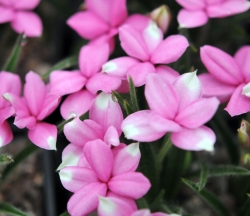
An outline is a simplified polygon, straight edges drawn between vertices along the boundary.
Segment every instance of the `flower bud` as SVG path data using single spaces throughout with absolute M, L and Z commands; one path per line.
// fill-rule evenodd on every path
M 250 166 L 250 154 L 244 154 L 241 158 L 241 164 L 245 166 Z
M 14 160 L 13 161 L 13 156 L 12 155 L 4 154 L 2 155 L 0 155 L 0 165 L 6 165 L 13 162 Z
M 152 20 L 157 23 L 158 26 L 165 34 L 169 26 L 171 20 L 171 16 L 170 9 L 165 5 L 163 5 L 153 10 L 149 15 Z
M 246 120 L 242 120 L 241 122 L 241 126 L 240 127 L 237 131 L 238 131 L 238 138 L 241 144 L 244 148 L 250 148 L 250 125 Z

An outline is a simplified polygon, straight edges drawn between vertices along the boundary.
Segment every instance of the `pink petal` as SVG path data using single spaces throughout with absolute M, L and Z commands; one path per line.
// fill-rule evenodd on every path
M 74 92 L 76 92 L 82 89 L 86 82 L 86 78 L 78 71 L 71 72 L 65 71 L 53 71 L 50 75 L 50 93 L 53 94 L 62 96 L 63 95 L 70 94 Z
M 236 87 L 236 86 L 231 85 L 221 82 L 215 78 L 210 74 L 202 74 L 198 76 L 202 86 L 202 91 L 203 97 L 210 97 L 215 96 L 219 99 L 221 103 L 229 101 L 230 98 L 234 91 Z
M 173 83 L 180 75 L 179 73 L 170 67 L 168 66 L 161 65 L 156 67 L 156 73 L 160 75 L 165 82 Z
M 70 166 L 62 169 L 59 173 L 60 179 L 63 186 L 68 190 L 72 192 L 76 192 L 82 188 L 83 187 L 94 182 L 98 182 L 98 179 L 95 173 L 92 169 L 85 168 L 74 166 Z
M 68 144 L 64 150 L 63 149 L 62 156 L 62 162 L 57 169 L 57 171 L 58 171 L 67 166 L 74 166 L 78 165 L 79 159 L 80 161 L 81 156 L 83 156 L 83 151 L 82 147 L 77 146 L 73 144 Z
M 129 25 L 135 29 L 141 32 L 142 31 L 148 26 L 149 22 L 151 22 L 151 19 L 147 16 L 140 14 L 133 14 L 131 15 L 125 20 L 124 25 L 126 24 Z
M 109 61 L 102 66 L 102 72 L 104 72 L 110 75 L 115 76 L 121 78 L 126 78 L 126 73 L 129 68 L 134 65 L 138 63 L 139 61 L 136 59 L 129 57 L 118 57 L 120 58 L 113 59 Z
M 145 43 L 139 31 L 128 25 L 123 25 L 123 26 L 119 28 L 119 36 L 121 43 L 121 45 L 124 50 L 129 56 L 137 58 L 143 61 L 145 61 L 149 60 L 149 51 L 148 51 Z
M 206 0 L 176 0 L 176 2 L 185 8 L 189 10 L 195 10 L 202 9 L 206 7 Z
M 128 14 L 126 6 L 126 0 L 122 0 L 118 1 L 117 0 L 113 0 L 112 3 L 111 10 L 109 16 L 109 21 L 111 25 L 111 26 L 116 27 L 120 25 L 124 22 L 128 15 Z M 99 5 L 99 0 L 98 3 Z
M 14 11 L 13 9 L 8 7 L 0 6 L 0 23 L 3 23 L 12 21 L 12 20 L 14 17 L 15 16 Z
M 34 129 L 35 125 L 36 127 L 36 122 L 37 122 L 36 118 L 32 116 L 20 117 L 22 116 L 16 116 L 14 122 L 14 126 L 15 124 L 18 128 L 22 129 L 26 127 L 29 129 Z
M 129 84 L 127 80 L 122 80 L 121 85 L 120 84 L 119 88 L 118 88 L 115 90 L 119 93 L 129 93 Z
M 240 48 L 235 54 L 234 58 L 235 60 L 241 68 L 242 71 L 244 76 L 247 80 L 248 81 L 250 81 L 249 71 L 250 65 L 250 46 L 244 46 Z
M 132 66 L 127 70 L 127 75 L 129 80 L 129 76 L 131 76 L 133 80 L 135 87 L 138 87 L 144 85 L 146 82 L 146 76 L 151 73 L 153 73 L 155 72 L 155 68 L 152 64 L 148 62 L 143 62 L 145 63 L 138 63 Z
M 106 194 L 107 188 L 106 184 L 98 182 L 95 183 L 92 183 L 82 188 L 73 195 L 68 202 L 67 207 L 68 211 L 70 215 L 79 216 L 87 215 L 88 214 L 97 208 L 99 200 L 98 201 L 98 196 L 105 196 Z
M 250 8 L 250 4 L 249 1 L 243 0 L 228 0 L 217 4 L 215 4 L 207 7 L 207 13 L 209 17 L 218 17 L 220 18 L 230 16 L 235 14 L 242 13 L 246 11 Z
M 127 139 L 132 139 L 141 142 L 149 142 L 154 141 L 162 137 L 166 132 L 171 131 L 176 131 L 180 130 L 180 126 L 174 122 L 166 119 L 159 115 L 153 111 L 149 110 L 142 110 L 144 111 L 139 111 L 128 116 L 123 122 L 121 126 L 122 130 L 124 134 Z
M 114 77 L 104 73 L 96 73 L 89 79 L 86 85 L 86 87 L 92 94 L 96 94 L 99 91 L 103 91 L 107 93 L 111 93 L 113 89 L 114 90 L 118 89 L 121 84 L 121 79 L 116 77 Z
M 34 129 L 30 130 L 29 129 L 28 136 L 29 138 L 33 143 L 41 148 L 49 150 L 56 150 L 57 132 L 57 127 L 54 125 L 43 122 L 38 122 L 40 123 L 37 123 Z
M 149 52 L 149 53 L 153 53 L 157 46 L 162 42 L 163 38 L 163 33 L 160 28 L 158 28 L 157 24 L 155 22 L 151 21 L 147 27 L 142 31 L 142 36 L 145 43 Z
M 116 215 L 122 216 L 126 216 L 131 215 L 132 211 L 133 213 L 133 208 L 131 208 L 131 206 L 124 201 L 118 198 L 114 197 L 103 197 L 99 196 L 98 215 L 101 216 L 118 216 Z
M 195 72 L 191 72 L 183 74 L 178 78 L 176 80 L 173 85 L 179 97 L 179 105 L 178 109 L 180 113 L 180 111 L 188 106 L 196 100 L 200 98 L 202 94 L 202 87 L 200 82 L 197 76 L 196 75 L 196 70 Z
M 0 124 L 4 121 L 11 116 L 15 114 L 15 111 L 13 107 L 9 106 L 8 107 L 1 109 L 0 110 Z
M 13 135 L 10 127 L 7 122 L 8 121 L 5 121 L 1 123 L 0 126 L 0 147 L 4 146 L 8 144 L 12 141 L 13 137 Z
M 126 172 L 128 173 L 124 173 L 114 176 L 108 183 L 108 188 L 113 192 L 119 195 L 124 196 L 130 198 L 136 199 L 140 198 L 147 193 L 147 192 L 151 186 L 150 182 L 149 181 L 143 174 L 136 172 Z
M 201 10 L 193 11 L 183 9 L 178 13 L 177 18 L 179 25 L 180 28 L 192 28 L 199 27 L 205 25 L 208 21 L 208 17 L 205 11 Z
M 108 44 L 104 44 L 100 46 L 88 45 L 82 47 L 80 51 L 79 58 L 79 65 L 81 72 L 85 77 L 89 78 L 98 72 L 101 71 L 101 68 L 104 63 L 107 62 L 109 55 L 109 49 Z
M 152 216 L 151 212 L 149 211 L 151 210 L 145 209 L 141 209 L 139 210 L 138 210 L 132 213 L 130 216 Z
M 16 11 L 15 18 L 11 21 L 11 25 L 14 30 L 18 33 L 20 34 L 24 32 L 26 36 L 31 37 L 37 37 L 41 36 L 43 28 L 42 22 L 39 16 L 36 14 L 32 12 L 24 11 L 18 11 L 17 13 Z
M 121 133 L 121 124 L 123 120 L 123 115 L 120 107 L 118 103 L 113 101 L 112 99 L 112 95 L 101 92 L 97 97 L 93 103 L 90 109 L 89 118 L 101 125 L 103 129 L 103 131 L 107 131 L 110 126 L 114 126 L 118 132 L 119 136 Z
M 178 96 L 175 91 L 173 87 L 170 83 L 164 81 L 159 75 L 155 74 L 151 74 L 147 76 L 145 91 L 145 96 L 149 105 L 150 109 L 156 112 L 162 116 L 168 119 L 173 119 L 175 116 L 177 112 L 178 106 Z
M 137 169 L 141 156 L 140 150 L 139 147 L 139 143 L 134 143 L 130 144 L 124 148 L 123 148 L 115 154 L 114 159 L 114 163 L 112 172 L 112 176 L 115 176 L 124 173 L 129 172 L 133 172 Z
M 47 94 L 44 101 L 39 114 L 37 117 L 37 120 L 42 120 L 51 114 L 56 109 L 60 102 L 61 98 L 60 96 L 56 95 Z
M 217 79 L 225 84 L 236 85 L 244 81 L 244 77 L 241 70 L 239 66 L 231 56 L 219 49 L 218 48 L 207 45 L 203 46 L 200 50 L 200 56 L 203 63 L 208 70 L 210 74 L 211 74 Z
M 28 106 L 31 113 L 31 115 L 36 116 L 38 115 L 41 109 L 46 96 L 46 87 L 44 83 L 39 75 L 31 71 L 25 77 L 26 82 L 24 86 L 24 96 L 26 100 Z
M 60 110 L 61 114 L 64 119 L 68 119 L 72 117 L 79 116 L 83 115 L 85 113 L 89 110 L 92 103 L 92 102 L 96 96 L 92 94 L 87 90 L 84 89 L 84 90 L 79 91 L 71 94 L 64 100 L 60 108 Z
M 104 182 L 108 182 L 108 181 L 110 177 L 113 165 L 113 154 L 110 148 L 108 145 L 99 139 L 99 140 L 90 141 L 86 143 L 83 150 L 85 156 L 91 167 L 96 174 L 100 181 Z M 98 155 L 98 157 L 95 156 Z
M 83 147 L 84 146 L 86 142 L 97 139 L 102 139 L 103 137 L 102 127 L 95 122 L 91 120 L 87 120 L 81 121 L 77 116 L 76 118 L 68 123 L 64 126 L 64 133 L 66 137 L 69 141 L 75 145 L 81 146 Z
M 184 109 L 176 116 L 175 121 L 179 124 L 185 127 L 190 128 L 196 128 L 201 126 L 207 122 L 212 118 L 216 111 L 219 105 L 219 101 L 217 98 L 213 97 L 214 98 L 205 98 L 199 99 Z
M 109 145 L 118 146 L 120 144 L 119 135 L 115 127 L 114 126 L 110 126 L 106 132 L 103 139 L 105 143 L 107 143 Z
M 213 131 L 209 128 L 205 126 L 201 126 L 201 127 L 194 129 L 182 128 L 182 130 L 178 132 L 172 133 L 171 138 L 172 141 L 174 145 L 181 149 L 188 150 L 197 151 L 204 150 L 209 151 L 213 151 L 214 147 L 213 146 L 216 140 L 216 137 Z
M 184 36 L 180 35 L 173 35 L 166 38 L 166 39 L 162 41 L 154 51 L 151 56 L 151 57 L 150 61 L 155 64 L 166 64 L 174 62 L 178 60 L 182 55 L 185 51 L 189 44 L 187 40 Z
M 17 0 L 13 5 L 15 9 L 27 10 L 31 10 L 35 8 L 40 2 L 40 0 Z
M 87 168 L 92 169 L 87 160 L 84 154 L 83 154 L 80 159 L 77 165 L 77 166 Z
M 246 96 L 242 94 L 242 91 L 244 84 L 242 84 L 237 87 L 232 95 L 228 104 L 226 108 L 224 109 L 232 116 L 234 116 L 249 112 L 250 110 L 250 101 L 249 97 Z
M 79 12 L 70 17 L 67 21 L 67 24 L 73 29 L 82 37 L 88 39 L 93 39 L 103 34 L 108 31 L 109 27 L 105 22 L 93 13 L 88 11 L 84 11 L 86 12 Z
M 114 36 L 118 34 L 118 29 L 116 29 L 114 30 L 112 32 L 112 30 L 107 33 L 104 34 L 96 38 L 91 40 L 88 44 L 91 45 L 97 46 L 97 47 L 102 45 L 106 43 L 107 45 L 108 43 L 109 51 L 110 55 L 114 50 L 115 44 Z

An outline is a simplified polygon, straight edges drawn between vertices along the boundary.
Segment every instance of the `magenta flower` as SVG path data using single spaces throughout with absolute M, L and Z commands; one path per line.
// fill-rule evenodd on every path
M 0 23 L 3 23 L 10 22 L 11 26 L 17 33 L 22 34 L 20 33 L 25 33 L 26 36 L 33 37 L 37 37 L 41 35 L 43 29 L 42 22 L 38 15 L 33 12 L 29 11 L 35 8 L 40 2 L 40 0 L 0 0 Z
M 14 115 L 15 112 L 11 105 L 2 97 L 0 97 L 0 147 L 1 147 L 9 143 L 13 139 L 13 135 L 11 130 L 6 120 L 8 118 L 13 115 Z M 0 71 L 0 95 L 2 96 L 4 93 L 9 92 L 18 96 L 21 92 L 21 81 L 19 77 L 19 76 L 9 72 L 4 71 Z
M 61 114 L 65 120 L 76 116 L 80 116 L 88 111 L 93 100 L 96 97 L 98 89 L 110 94 L 112 90 L 116 90 L 121 84 L 121 78 L 113 77 L 101 72 L 101 68 L 104 63 L 108 60 L 109 54 L 109 48 L 107 44 L 104 44 L 100 46 L 88 45 L 81 48 L 79 56 L 79 65 L 80 71 L 74 71 L 70 72 L 64 71 L 55 71 L 51 73 L 50 78 L 50 88 L 52 93 L 58 95 L 63 95 L 70 94 L 67 98 L 63 103 L 61 107 Z
M 130 206 L 135 206 L 133 200 L 141 197 L 146 194 L 146 193 L 150 187 L 150 182 L 145 176 L 140 173 L 135 171 L 139 163 L 140 157 L 139 143 L 131 144 L 125 147 L 111 150 L 103 141 L 99 140 L 87 142 L 84 147 L 84 157 L 87 162 L 84 166 L 71 166 L 62 169 L 59 173 L 62 183 L 67 190 L 74 192 L 73 196 L 70 199 L 67 206 L 69 213 L 74 216 L 78 216 L 85 215 L 96 209 L 98 205 L 98 196 L 112 196 L 119 197 L 124 200 L 127 200 Z
M 167 132 L 171 132 L 171 139 L 174 145 L 182 149 L 189 150 L 203 150 L 212 151 L 215 140 L 215 135 L 211 129 L 202 125 L 211 119 L 217 109 L 219 102 L 217 98 L 202 98 L 202 93 L 201 84 L 198 79 L 195 72 L 183 74 L 175 80 L 173 84 L 163 79 L 160 75 L 154 74 L 148 75 L 146 80 L 145 95 L 149 106 L 151 110 L 145 110 L 134 113 L 125 119 L 122 124 L 122 130 L 127 138 L 144 142 L 148 142 L 156 140 L 163 136 Z
M 4 94 L 3 96 L 6 100 L 10 102 L 14 109 L 16 117 L 14 123 L 18 128 L 23 128 L 27 127 L 29 129 L 28 136 L 31 141 L 38 146 L 42 148 L 51 150 L 56 149 L 57 127 L 54 125 L 43 122 L 41 121 L 44 119 L 54 111 L 58 105 L 60 101 L 60 96 L 53 95 L 48 92 L 48 88 L 43 82 L 39 75 L 31 71 L 26 75 L 26 82 L 24 86 L 24 95 L 22 98 L 10 92 Z
M 174 35 L 170 36 L 163 40 L 163 33 L 152 20 L 147 27 L 142 31 L 136 29 L 129 25 L 123 25 L 119 30 L 119 36 L 121 41 L 121 45 L 124 50 L 130 57 L 122 57 L 114 59 L 110 61 L 103 65 L 102 70 L 103 71 L 113 76 L 116 76 L 123 79 L 127 79 L 127 76 L 132 76 L 135 86 L 139 86 L 144 85 L 146 80 L 146 76 L 150 73 L 157 72 L 157 68 L 155 68 L 154 64 L 168 64 L 173 62 L 177 60 L 185 51 L 188 46 L 188 41 L 184 36 L 178 35 Z
M 203 74 L 199 76 L 202 83 L 203 91 L 204 96 L 216 96 L 222 102 L 228 102 L 228 103 L 225 109 L 231 116 L 239 115 L 246 112 L 250 111 L 250 91 L 249 87 L 250 77 L 250 46 L 245 46 L 237 51 L 234 57 L 232 57 L 218 48 L 206 45 L 201 48 L 200 56 L 203 63 L 208 70 L 209 74 Z
M 177 19 L 180 27 L 183 28 L 192 28 L 201 26 L 207 23 L 209 17 L 210 18 L 221 18 L 229 16 L 247 11 L 250 7 L 250 2 L 246 0 L 176 0 L 184 9 L 181 10 L 178 14 L 178 15 Z

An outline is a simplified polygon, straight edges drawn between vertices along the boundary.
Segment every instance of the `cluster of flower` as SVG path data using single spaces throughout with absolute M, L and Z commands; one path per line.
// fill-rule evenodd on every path
M 126 145 L 120 142 L 119 138 L 123 131 L 126 138 L 141 142 L 149 142 L 157 140 L 170 131 L 172 143 L 181 149 L 197 151 L 201 150 L 214 151 L 215 132 L 203 125 L 212 118 L 221 102 L 229 102 L 226 109 L 231 116 L 238 115 L 250 111 L 250 46 L 244 46 L 236 54 L 234 58 L 215 47 L 206 45 L 201 48 L 200 57 L 209 73 L 196 76 L 196 72 L 191 72 L 181 75 L 166 64 L 177 61 L 189 45 L 187 39 L 181 35 L 172 35 L 163 39 L 169 23 L 168 10 L 163 6 L 153 11 L 147 16 L 136 14 L 128 16 L 125 0 L 105 0 L 85 0 L 86 9 L 70 17 L 67 23 L 82 37 L 91 40 L 89 44 L 81 48 L 79 55 L 79 70 L 71 71 L 52 71 L 49 84 L 45 85 L 41 77 L 32 71 L 27 74 L 22 98 L 19 96 L 21 92 L 21 83 L 18 76 L 4 71 L 0 72 L 0 93 L 4 96 L 0 100 L 0 147 L 8 144 L 12 139 L 12 133 L 6 121 L 10 116 L 15 115 L 14 123 L 18 128 L 29 128 L 28 137 L 33 143 L 44 149 L 56 149 L 57 126 L 42 121 L 56 109 L 62 96 L 69 95 L 62 103 L 60 109 L 62 117 L 67 120 L 73 118 L 64 128 L 64 133 L 70 143 L 65 149 L 62 156 L 62 163 L 58 168 L 62 183 L 66 189 L 74 193 L 68 203 L 68 210 L 71 215 L 85 215 L 98 208 L 98 215 L 129 215 L 133 216 L 146 215 L 163 216 L 167 213 L 151 213 L 147 210 L 137 210 L 134 200 L 146 194 L 150 187 L 150 182 L 142 173 L 135 172 L 140 160 L 139 142 Z M 185 9 L 181 10 L 178 16 L 180 27 L 194 27 L 206 24 L 208 17 L 223 17 L 248 10 L 250 6 L 249 2 L 242 0 L 177 0 Z M 21 0 L 17 1 L 0 0 L 0 22 L 11 22 L 13 29 L 19 33 L 24 32 L 28 36 L 37 36 L 41 34 L 42 27 L 40 19 L 33 13 L 25 10 L 33 9 L 40 0 Z M 112 100 L 111 91 L 125 93 L 129 91 L 128 77 L 131 77 L 136 87 L 145 85 L 145 95 L 149 109 L 136 112 L 124 118 L 119 104 Z M 118 34 L 121 46 L 128 56 L 116 58 L 108 61 L 110 53 L 114 50 L 114 38 Z M 89 111 L 89 120 L 80 121 L 79 117 Z

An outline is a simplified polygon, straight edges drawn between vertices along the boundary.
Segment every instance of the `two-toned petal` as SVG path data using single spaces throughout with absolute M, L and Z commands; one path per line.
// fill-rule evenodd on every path
M 5 121 L 1 123 L 0 126 L 0 147 L 4 146 L 11 142 L 12 138 L 13 140 L 13 135 L 9 125 L 8 125 L 7 121 Z

